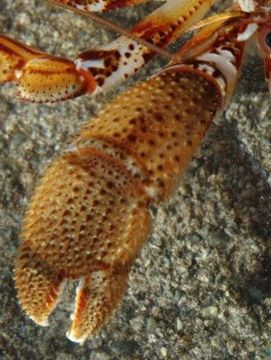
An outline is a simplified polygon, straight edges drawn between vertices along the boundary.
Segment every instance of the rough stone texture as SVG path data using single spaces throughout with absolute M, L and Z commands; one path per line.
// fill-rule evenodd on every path
M 113 359 L 127 360 L 134 359 L 271 359 L 270 325 L 271 295 L 270 243 L 271 223 L 271 113 L 270 100 L 264 80 L 260 58 L 256 56 L 254 47 L 247 61 L 234 98 L 225 115 L 212 127 L 199 152 L 189 168 L 182 184 L 169 203 L 153 209 L 155 221 L 152 235 L 136 262 L 130 277 L 130 285 L 122 305 L 112 320 L 99 335 L 80 347 L 65 338 L 74 299 L 74 284 L 66 290 L 62 301 L 53 315 L 49 328 L 40 328 L 27 318 L 18 305 L 12 277 L 13 261 L 19 241 L 18 236 L 22 216 L 29 197 L 43 169 L 61 150 L 79 128 L 112 94 L 93 99 L 85 97 L 52 106 L 21 103 L 15 99 L 16 89 L 9 85 L 0 88 L 0 250 L 0 359 L 108 360 Z M 114 35 L 86 19 L 64 11 L 48 7 L 44 1 L 32 0 L 0 1 L 0 31 L 55 54 L 73 56 L 79 51 L 109 41 Z M 148 5 L 132 11 L 121 11 L 109 17 L 125 26 L 134 22 L 147 11 Z M 158 66 L 157 62 L 147 68 L 152 71 Z

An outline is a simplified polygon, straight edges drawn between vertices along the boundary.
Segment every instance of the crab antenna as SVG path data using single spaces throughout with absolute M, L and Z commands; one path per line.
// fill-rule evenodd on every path
M 58 3 L 54 3 L 53 0 L 45 0 L 51 5 L 52 5 L 60 7 L 87 17 L 100 24 L 104 26 L 109 28 L 115 32 L 117 32 L 131 39 L 148 48 L 162 56 L 170 61 L 174 59 L 174 54 L 172 54 L 168 51 L 161 48 L 147 41 L 136 36 L 129 32 L 129 30 L 126 30 L 113 23 L 108 20 L 104 19 L 100 17 L 94 13 L 85 12 L 82 10 L 75 8 L 72 7 L 66 4 Z

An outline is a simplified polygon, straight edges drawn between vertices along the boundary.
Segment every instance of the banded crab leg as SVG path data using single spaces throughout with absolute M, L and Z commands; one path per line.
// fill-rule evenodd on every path
M 103 12 L 113 10 L 118 8 L 134 6 L 143 3 L 147 1 L 145 0 L 50 0 L 48 1 L 52 3 L 59 4 L 68 5 L 76 9 L 82 10 L 88 12 L 94 13 L 95 12 Z
M 59 297 L 61 284 L 68 279 L 80 280 L 71 330 L 67 335 L 72 341 L 83 342 L 99 330 L 110 317 L 121 300 L 126 287 L 129 270 L 150 232 L 149 205 L 167 199 L 175 189 L 185 168 L 192 158 L 211 123 L 222 110 L 240 70 L 246 41 L 240 36 L 247 30 L 243 19 L 235 19 L 218 30 L 214 41 L 200 53 L 184 62 L 170 64 L 162 71 L 120 95 L 104 108 L 97 117 L 91 120 L 72 144 L 71 148 L 50 166 L 35 193 L 27 211 L 22 231 L 22 241 L 15 269 L 15 280 L 21 306 L 36 323 L 45 324 Z
M 71 98 L 87 93 L 95 93 L 105 90 L 131 75 L 150 60 L 156 54 L 153 49 L 140 43 L 140 39 L 146 41 L 159 48 L 163 48 L 180 36 L 188 27 L 203 17 L 215 0 L 168 0 L 168 2 L 148 16 L 132 29 L 131 33 L 138 41 L 122 36 L 108 45 L 102 46 L 96 49 L 87 51 L 81 54 L 73 61 L 49 55 L 38 50 L 24 45 L 3 35 L 0 36 L 0 82 L 7 82 L 11 81 L 17 84 L 19 96 L 25 100 L 36 102 L 54 102 Z
M 264 60 L 265 74 L 266 79 L 268 84 L 270 93 L 271 93 L 271 0 L 238 0 L 238 4 L 242 10 L 248 13 L 251 13 L 254 18 L 250 26 L 250 31 L 254 31 L 257 30 L 257 36 L 258 44 L 262 54 Z M 248 37 L 250 35 L 248 31 Z
M 257 33 L 257 37 L 259 46 L 261 50 L 264 60 L 265 69 L 265 73 L 266 79 L 268 83 L 270 93 L 271 95 L 271 4 L 269 10 L 266 15 L 267 17 L 267 21 L 261 24 L 260 22 L 259 27 L 259 29 Z

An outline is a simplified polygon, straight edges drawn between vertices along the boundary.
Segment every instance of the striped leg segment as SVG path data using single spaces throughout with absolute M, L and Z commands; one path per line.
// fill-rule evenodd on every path
M 144 19 L 132 29 L 132 32 L 139 37 L 143 37 L 150 42 L 154 43 L 158 46 L 163 47 L 174 41 L 179 37 L 191 26 L 203 18 L 215 1 L 216 0 L 168 0 L 165 4 Z
M 80 54 L 76 60 L 77 67 L 83 69 L 93 75 L 98 85 L 97 91 L 103 91 L 115 85 L 119 82 L 134 74 L 152 58 L 157 53 L 164 54 L 158 49 L 163 49 L 179 37 L 193 24 L 202 18 L 210 8 L 215 0 L 168 0 L 165 4 L 149 15 L 130 30 L 132 38 L 122 36 L 111 43 L 94 50 L 90 50 Z M 155 49 L 141 42 L 141 40 L 155 46 Z
M 268 84 L 271 95 L 271 9 L 269 12 L 269 21 L 268 23 L 261 26 L 260 26 L 257 36 L 258 34 L 258 41 L 263 55 L 265 68 L 265 74 Z
M 76 9 L 82 10 L 88 12 L 93 12 L 91 13 L 99 12 L 97 13 L 113 10 L 119 8 L 133 6 L 137 5 L 141 3 L 146 2 L 146 0 L 50 0 L 50 2 L 57 4 L 61 4 L 70 6 Z

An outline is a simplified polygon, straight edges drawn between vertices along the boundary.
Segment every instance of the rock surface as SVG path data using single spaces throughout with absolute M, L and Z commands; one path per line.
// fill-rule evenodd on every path
M 256 56 L 253 48 L 247 60 L 234 98 L 226 113 L 210 130 L 177 192 L 170 202 L 152 210 L 155 221 L 152 236 L 146 244 L 131 273 L 128 291 L 121 306 L 114 317 L 101 333 L 81 346 L 72 343 L 65 337 L 74 300 L 74 283 L 66 290 L 63 299 L 52 316 L 49 328 L 40 328 L 27 318 L 18 305 L 12 277 L 12 271 L 22 217 L 30 195 L 43 169 L 60 152 L 88 118 L 112 97 L 112 93 L 94 99 L 86 96 L 69 102 L 53 105 L 26 104 L 16 100 L 16 88 L 8 84 L 0 88 L 0 250 L 0 359 L 108 360 L 153 359 L 271 359 L 270 329 L 271 325 L 271 255 L 270 248 L 271 226 L 271 113 L 270 100 L 264 80 L 260 58 Z M 46 2 L 34 0 L 2 0 L 0 4 L 0 31 L 54 54 L 72 57 L 80 51 L 109 41 L 115 35 L 88 20 L 65 11 L 47 6 Z M 135 10 L 120 11 L 109 16 L 116 22 L 128 27 L 149 10 L 144 5 Z M 144 78 L 147 71 L 152 71 L 160 65 L 155 62 L 137 76 Z

